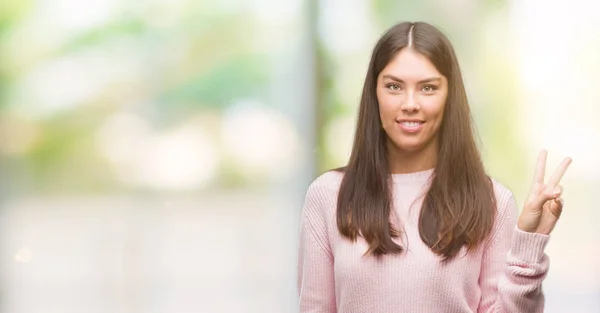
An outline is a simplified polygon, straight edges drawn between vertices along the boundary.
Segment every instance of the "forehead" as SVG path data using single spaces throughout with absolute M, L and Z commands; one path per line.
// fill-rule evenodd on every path
M 439 77 L 443 77 L 429 59 L 423 55 L 418 53 L 411 49 L 404 48 L 394 56 L 379 75 L 384 75 L 389 74 L 404 80 L 419 80 L 424 78 Z

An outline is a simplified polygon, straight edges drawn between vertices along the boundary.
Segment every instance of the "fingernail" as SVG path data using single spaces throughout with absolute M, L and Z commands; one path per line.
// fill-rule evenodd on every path
M 562 194 L 563 190 L 564 189 L 560 186 L 556 186 L 558 187 L 555 187 L 554 191 L 554 195 L 558 195 Z

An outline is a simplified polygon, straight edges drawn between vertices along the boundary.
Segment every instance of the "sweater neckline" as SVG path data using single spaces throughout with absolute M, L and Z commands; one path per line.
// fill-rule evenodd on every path
M 432 168 L 425 170 L 416 172 L 408 173 L 395 174 L 391 174 L 392 180 L 395 183 L 407 183 L 424 182 L 428 180 L 431 176 L 435 170 L 436 169 Z

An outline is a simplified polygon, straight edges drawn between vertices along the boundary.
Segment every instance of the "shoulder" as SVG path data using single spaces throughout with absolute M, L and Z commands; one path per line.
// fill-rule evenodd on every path
M 343 176 L 342 172 L 333 170 L 323 173 L 311 182 L 307 189 L 303 212 L 306 214 L 310 215 L 317 214 L 323 214 L 332 210 L 335 211 L 335 208 L 339 191 Z
M 496 179 L 492 178 L 491 179 L 496 202 L 497 211 L 500 216 L 509 217 L 517 214 L 516 200 L 514 194 L 507 186 Z
M 504 184 L 494 178 L 490 178 L 492 182 L 493 186 L 493 190 L 495 195 L 496 201 L 499 203 L 513 200 L 514 199 L 514 195 L 512 191 Z
M 330 170 L 322 174 L 312 181 L 308 187 L 307 194 L 322 193 L 329 193 L 333 192 L 337 194 L 339 190 L 343 177 L 343 172 L 338 171 L 334 170 Z

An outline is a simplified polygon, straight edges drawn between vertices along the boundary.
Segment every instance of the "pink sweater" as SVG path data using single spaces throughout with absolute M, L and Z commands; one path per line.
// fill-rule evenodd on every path
M 441 265 L 438 259 L 420 239 L 418 228 L 418 220 L 422 199 L 421 195 L 428 186 L 428 178 L 433 173 L 433 169 L 421 172 L 393 175 L 395 217 L 400 219 L 404 235 L 403 241 L 395 240 L 407 249 L 399 255 L 387 255 L 379 261 L 372 257 L 362 257 L 368 246 L 363 239 L 353 243 L 339 235 L 336 223 L 336 206 L 338 190 L 343 173 L 327 172 L 316 179 L 308 189 L 301 219 L 298 265 L 298 289 L 300 301 L 300 312 L 323 313 L 360 313 L 413 312 L 417 313 L 460 312 L 495 312 L 528 313 L 543 312 L 544 298 L 541 287 L 549 267 L 548 258 L 543 252 L 550 236 L 519 231 L 516 226 L 517 209 L 512 193 L 498 182 L 494 181 L 498 212 L 492 234 L 479 249 L 467 255 L 463 253 L 445 265 Z

